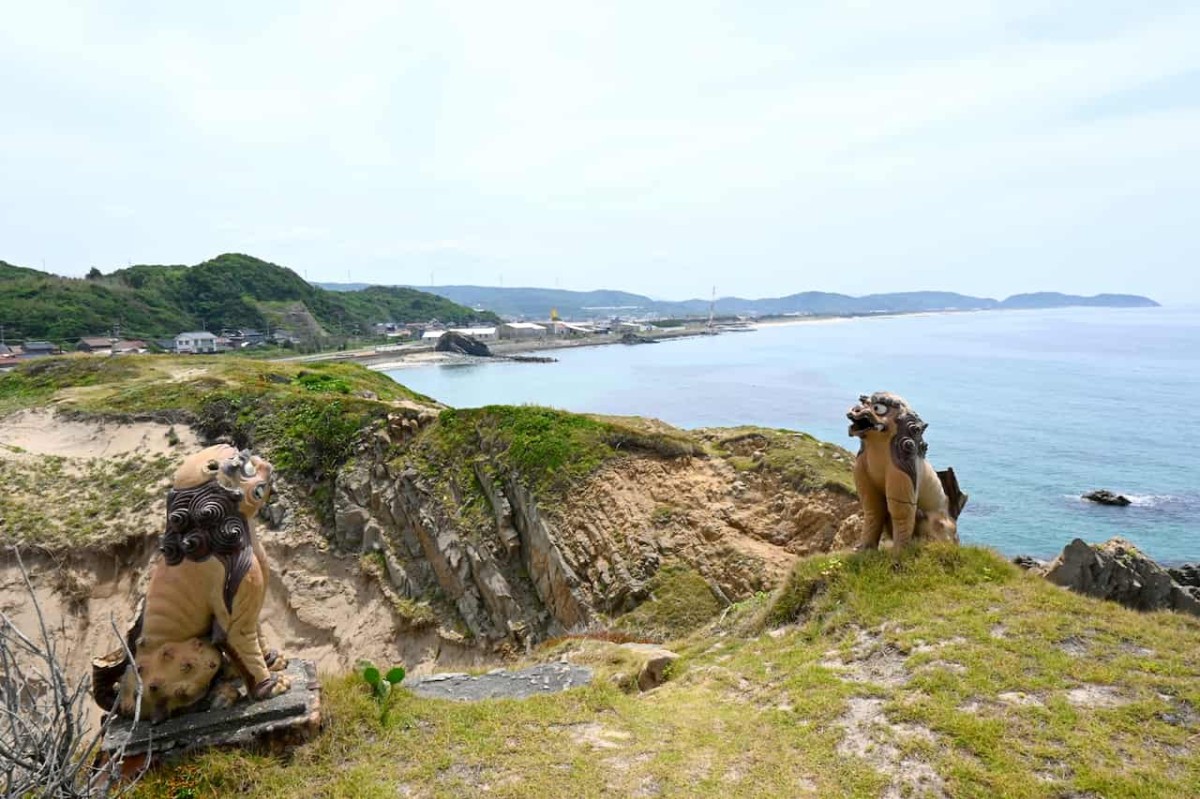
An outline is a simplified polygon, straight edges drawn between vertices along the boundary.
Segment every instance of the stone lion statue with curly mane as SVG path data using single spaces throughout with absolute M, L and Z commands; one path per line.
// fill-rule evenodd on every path
M 860 439 L 860 448 L 854 466 L 854 477 L 863 512 L 863 527 L 859 549 L 877 548 L 884 533 L 890 531 L 894 549 L 901 549 L 914 539 L 958 542 L 957 519 L 968 499 L 959 488 L 953 469 L 937 472 L 926 459 L 927 445 L 923 435 L 928 426 L 902 397 L 886 392 L 859 396 L 859 402 L 848 411 L 849 435 Z
M 133 717 L 137 704 L 139 676 L 141 687 L 140 715 L 158 721 L 211 697 L 210 707 L 226 707 L 238 699 L 238 683 L 244 683 L 248 695 L 257 701 L 285 692 L 289 686 L 286 677 L 276 673 L 287 664 L 275 651 L 264 651 L 258 622 L 266 594 L 269 570 L 265 554 L 254 534 L 253 520 L 271 491 L 272 466 L 263 459 L 228 445 L 215 445 L 190 456 L 179 466 L 168 494 L 166 527 L 160 543 L 160 558 L 153 568 L 142 611 L 127 637 L 128 652 L 123 648 L 93 662 L 93 696 L 102 708 Z

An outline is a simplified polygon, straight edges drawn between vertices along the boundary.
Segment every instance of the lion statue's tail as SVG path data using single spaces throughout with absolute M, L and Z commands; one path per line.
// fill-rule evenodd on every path
M 969 497 L 961 491 L 955 474 L 952 467 L 936 472 L 948 500 L 950 516 L 956 520 L 967 503 Z
M 118 699 L 118 683 L 131 663 L 130 655 L 136 648 L 136 641 L 141 636 L 144 614 L 144 600 L 139 607 L 135 623 L 126 633 L 126 645 L 92 661 L 92 695 L 98 706 L 106 712 L 114 710 Z

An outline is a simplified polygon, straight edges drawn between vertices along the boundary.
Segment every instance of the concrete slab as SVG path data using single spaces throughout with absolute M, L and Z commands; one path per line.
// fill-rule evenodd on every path
M 231 708 L 187 713 L 156 724 L 142 721 L 135 725 L 131 720 L 122 719 L 115 722 L 102 741 L 102 750 L 110 754 L 124 746 L 127 757 L 149 754 L 156 759 L 206 747 L 257 743 L 284 744 L 301 742 L 312 737 L 320 727 L 321 719 L 320 687 L 313 661 L 291 660 L 283 673 L 291 679 L 291 687 L 287 693 L 261 702 L 240 701 Z

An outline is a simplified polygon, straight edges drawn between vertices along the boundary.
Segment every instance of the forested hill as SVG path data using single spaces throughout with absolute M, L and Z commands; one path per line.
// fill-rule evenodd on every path
M 369 332 L 373 323 L 437 320 L 457 324 L 473 321 L 499 321 L 491 312 L 479 312 L 426 292 L 400 287 L 371 287 L 352 293 L 330 291 L 311 285 L 290 269 L 243 254 L 224 254 L 197 265 L 136 265 L 105 275 L 93 270 L 87 279 L 67 278 L 0 262 L 0 319 L 9 340 L 44 339 L 61 342 L 91 335 L 102 335 L 119 324 L 122 337 L 150 338 L 169 337 L 186 330 L 205 329 L 218 332 L 223 328 L 286 329 L 303 338 Z
M 715 301 L 716 314 L 784 315 L 788 314 L 849 315 L 943 311 L 1067 307 L 1075 306 L 1134 307 L 1153 307 L 1158 303 L 1142 296 L 1105 294 L 1089 297 L 1052 293 L 1014 295 L 1004 301 L 949 292 L 925 291 L 875 294 L 858 297 L 835 293 L 809 291 L 776 298 L 749 299 L 723 296 Z M 677 301 L 659 300 L 629 292 L 606 290 L 586 292 L 543 288 L 497 287 L 448 285 L 427 287 L 427 291 L 463 304 L 487 308 L 504 315 L 546 319 L 553 308 L 564 318 L 575 319 L 614 315 L 629 316 L 703 316 L 709 313 L 710 301 L 703 299 Z M 324 288 L 349 292 L 360 290 L 362 284 L 323 283 Z

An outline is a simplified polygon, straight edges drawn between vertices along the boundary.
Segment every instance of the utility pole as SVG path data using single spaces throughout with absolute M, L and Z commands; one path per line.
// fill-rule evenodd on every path
M 0 322 L 0 346 L 3 346 L 5 344 L 4 333 L 4 324 Z

